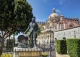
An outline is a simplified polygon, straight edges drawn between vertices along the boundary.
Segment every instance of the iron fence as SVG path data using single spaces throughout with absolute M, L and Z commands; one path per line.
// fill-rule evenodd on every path
M 51 44 L 51 48 L 49 44 L 45 44 L 45 45 L 44 44 L 37 44 L 37 46 L 38 48 L 36 48 L 36 50 L 34 50 L 34 51 L 38 51 L 38 48 L 42 49 L 40 52 L 42 53 L 43 52 L 47 53 L 48 57 L 50 56 L 50 51 L 51 51 L 51 57 L 56 57 L 54 56 L 55 55 L 55 47 L 53 43 Z M 3 48 L 4 57 L 8 56 L 7 57 L 13 57 L 14 54 L 14 51 L 13 48 L 8 48 L 8 49 L 5 47 Z M 26 51 L 29 52 L 30 51 L 30 48 L 27 48 L 27 51 L 26 48 L 23 48 L 21 52 L 23 51 L 26 52 Z M 21 54 L 19 54 L 19 52 L 16 53 L 16 54 L 21 57 Z M 11 54 L 11 55 L 7 55 L 7 54 Z M 32 55 L 32 53 L 29 54 Z M 31 57 L 31 56 L 28 56 L 28 57 Z M 17 51 L 17 49 L 15 51 Z M 41 55 L 39 57 L 41 57 Z M 23 57 L 25 57 L 23 56 Z M 44 46 L 43 45 L 44 45 Z M 20 49 L 19 49 L 20 50 Z M 33 51 L 33 50 L 32 50 Z M 33 57 L 34 57 L 34 56 Z

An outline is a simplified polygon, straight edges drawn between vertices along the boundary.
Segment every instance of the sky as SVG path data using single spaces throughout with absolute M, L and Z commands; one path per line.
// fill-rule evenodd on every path
M 61 15 L 59 14 L 63 14 L 65 17 L 72 18 L 76 17 L 77 16 L 80 20 L 80 0 L 27 0 L 32 7 L 33 9 L 33 14 L 36 18 L 36 21 L 46 22 L 46 21 L 51 13 L 52 13 L 52 9 L 55 8 L 59 16 Z M 23 35 L 21 33 L 17 35 L 16 38 L 20 35 Z
M 55 8 L 58 14 L 58 15 L 62 14 L 66 17 L 71 18 L 73 18 L 77 16 L 80 20 L 80 0 L 27 0 L 32 7 L 33 9 L 33 14 L 36 18 L 36 21 L 41 21 L 45 22 L 48 18 L 51 13 L 52 13 L 52 9 Z

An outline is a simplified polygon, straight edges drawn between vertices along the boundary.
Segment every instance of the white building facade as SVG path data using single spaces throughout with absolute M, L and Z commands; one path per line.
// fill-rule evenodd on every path
M 76 27 L 75 27 L 67 29 L 56 31 L 54 33 L 54 39 L 61 40 L 64 38 L 68 39 L 75 38 L 80 38 L 80 26 Z

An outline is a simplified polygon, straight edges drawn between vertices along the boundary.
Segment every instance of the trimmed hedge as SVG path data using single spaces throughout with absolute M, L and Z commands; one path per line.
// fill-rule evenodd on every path
M 57 40 L 57 46 L 56 44 L 57 52 L 60 54 L 67 54 L 67 47 L 66 40 Z
M 59 54 L 61 53 L 60 50 L 60 40 L 57 40 L 56 43 L 56 49 Z
M 68 39 L 67 42 L 68 53 L 70 56 L 71 57 L 80 57 L 80 39 Z
M 62 44 L 60 46 L 61 54 L 67 54 L 67 47 L 66 40 L 61 40 L 60 44 Z

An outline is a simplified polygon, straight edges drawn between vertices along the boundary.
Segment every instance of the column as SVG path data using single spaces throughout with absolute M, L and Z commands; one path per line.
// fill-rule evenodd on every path
M 60 30 L 60 24 L 58 24 L 58 30 Z
M 65 28 L 65 22 L 64 24 L 64 30 Z
M 55 31 L 55 26 L 54 29 Z
M 61 23 L 60 26 L 60 31 L 62 28 L 61 27 Z
M 57 30 L 59 30 L 59 24 L 57 24 Z

